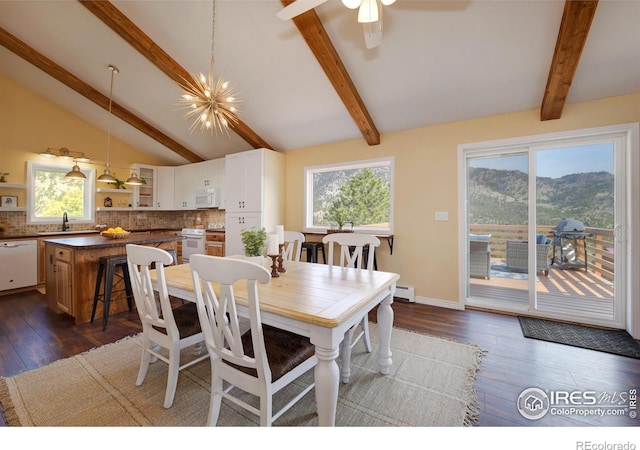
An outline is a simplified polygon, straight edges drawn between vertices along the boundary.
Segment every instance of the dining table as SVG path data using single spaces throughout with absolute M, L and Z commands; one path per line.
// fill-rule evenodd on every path
M 379 341 L 376 360 L 380 374 L 387 375 L 392 364 L 392 355 L 390 347 L 393 324 L 393 311 L 391 307 L 399 275 L 395 273 L 334 266 L 324 264 L 287 261 L 284 267 L 286 271 L 271 277 L 269 282 L 258 286 L 261 317 L 263 323 L 308 337 L 314 346 L 318 362 L 314 369 L 315 394 L 319 426 L 335 426 L 335 420 L 340 379 L 348 383 L 350 376 L 350 363 L 343 363 L 341 372 L 336 362 L 345 334 L 376 306 Z M 196 302 L 192 275 L 189 263 L 164 267 L 168 295 L 191 302 Z M 248 317 L 246 283 L 238 282 L 234 287 L 239 314 Z M 157 276 L 153 272 L 152 279 L 157 288 Z

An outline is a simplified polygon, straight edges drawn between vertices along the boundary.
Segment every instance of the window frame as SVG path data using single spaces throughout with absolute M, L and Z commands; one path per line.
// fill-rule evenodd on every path
M 51 162 L 31 161 L 27 161 L 27 224 L 31 225 L 46 224 L 54 224 L 62 221 L 62 216 L 41 218 L 35 216 L 35 173 L 38 169 L 67 174 L 71 169 L 70 164 L 56 164 Z M 82 217 L 78 217 L 68 218 L 74 223 L 95 223 L 95 168 L 82 168 L 81 166 L 80 170 L 86 176 L 83 200 L 83 209 L 85 213 Z
M 304 167 L 304 205 L 303 209 L 304 219 L 303 228 L 304 232 L 317 233 L 323 233 L 327 231 L 327 226 L 313 225 L 313 175 L 317 173 L 329 172 L 343 170 L 363 169 L 368 168 L 389 166 L 390 172 L 390 204 L 389 227 L 379 227 L 357 226 L 353 227 L 354 232 L 365 232 L 376 235 L 392 235 L 394 232 L 394 202 L 395 180 L 395 158 L 392 156 L 379 158 L 346 162 Z

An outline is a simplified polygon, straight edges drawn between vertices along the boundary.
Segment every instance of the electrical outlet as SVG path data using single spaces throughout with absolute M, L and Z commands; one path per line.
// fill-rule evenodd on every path
M 449 219 L 448 212 L 435 212 L 435 221 L 448 221 Z

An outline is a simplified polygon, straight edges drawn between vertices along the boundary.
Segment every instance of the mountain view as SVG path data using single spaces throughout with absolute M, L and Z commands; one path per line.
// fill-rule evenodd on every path
M 614 225 L 614 176 L 611 172 L 596 172 L 571 174 L 556 178 L 538 177 L 536 183 L 537 197 L 537 224 L 555 226 L 564 218 L 579 220 L 589 227 L 612 229 Z M 481 168 L 470 168 L 468 185 L 469 193 L 469 223 L 482 224 L 522 225 L 527 223 L 528 193 L 528 174 L 518 170 L 501 170 Z

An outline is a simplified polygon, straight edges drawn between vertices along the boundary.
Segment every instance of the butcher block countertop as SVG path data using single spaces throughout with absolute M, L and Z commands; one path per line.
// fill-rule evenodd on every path
M 174 235 L 139 233 L 132 233 L 123 238 L 119 238 L 115 239 L 102 236 L 88 236 L 61 238 L 45 239 L 45 243 L 51 243 L 62 246 L 66 246 L 76 248 L 98 248 L 121 247 L 127 244 L 134 244 L 145 245 L 183 240 L 183 236 Z

